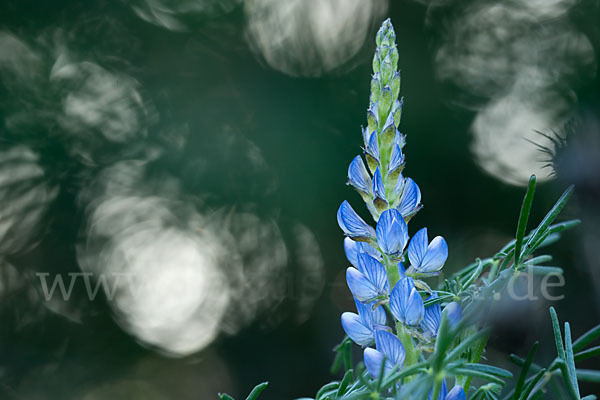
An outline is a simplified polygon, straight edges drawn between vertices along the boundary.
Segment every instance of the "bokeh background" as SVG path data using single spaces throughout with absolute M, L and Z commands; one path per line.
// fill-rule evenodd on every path
M 576 193 L 561 218 L 581 218 L 584 222 L 552 248 L 553 264 L 564 267 L 567 286 L 553 291 L 566 297 L 554 303 L 562 320 L 571 320 L 575 337 L 600 321 L 600 253 L 600 2 L 596 0 L 439 0 L 423 1 L 351 0 L 132 0 L 68 1 L 8 0 L 0 4 L 0 399 L 214 399 L 219 391 L 243 398 L 257 382 L 271 382 L 261 398 L 277 400 L 309 396 L 331 379 L 332 348 L 343 336 L 338 316 L 353 305 L 344 282 L 345 259 L 334 213 L 345 198 L 364 216 L 360 198 L 344 183 L 348 164 L 360 150 L 360 125 L 365 124 L 375 30 L 389 16 L 397 31 L 405 103 L 401 130 L 408 135 L 406 174 L 420 184 L 425 207 L 413 220 L 411 231 L 423 226 L 447 239 L 450 250 L 446 273 L 493 253 L 513 236 L 525 183 L 534 172 L 540 183 L 531 220 L 536 223 L 571 182 Z M 524 354 L 535 339 L 541 341 L 540 363 L 554 358 L 547 301 L 510 303 L 498 315 L 487 358 L 507 368 L 509 352 Z M 47 301 L 40 272 L 50 285 L 60 275 L 67 287 L 77 272 L 68 301 L 57 292 Z M 90 300 L 82 273 L 95 285 L 104 276 L 112 292 L 101 290 Z

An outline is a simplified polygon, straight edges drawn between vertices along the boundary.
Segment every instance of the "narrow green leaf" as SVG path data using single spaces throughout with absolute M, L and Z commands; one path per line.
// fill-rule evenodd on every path
M 600 336 L 600 324 L 599 324 L 588 331 L 576 340 L 573 344 L 573 349 L 576 353 L 581 350 L 598 337 Z
M 525 264 L 530 265 L 536 265 L 552 261 L 552 259 L 553 259 L 551 255 L 541 255 L 532 258 L 524 262 Z
M 531 175 L 529 182 L 528 188 L 523 201 L 518 222 L 517 230 L 515 238 L 515 251 L 514 260 L 515 266 L 519 265 L 522 246 L 524 238 L 528 220 L 530 213 L 535 191 L 536 181 L 536 175 Z
M 382 386 L 383 389 L 386 389 L 396 382 L 400 379 L 417 374 L 418 373 L 426 371 L 427 363 L 419 363 L 403 369 L 399 371 L 388 374 Z
M 577 226 L 581 223 L 581 220 L 577 219 L 572 219 L 574 220 L 570 220 L 555 224 L 550 226 L 549 230 L 551 234 L 557 233 L 561 232 L 565 230 L 571 229 Z
M 527 267 L 527 271 L 535 275 L 561 274 L 562 275 L 564 271 L 563 270 L 563 269 L 559 267 L 543 266 L 533 265 L 531 265 Z
M 521 400 L 525 400 L 529 398 L 529 396 L 532 392 L 535 386 L 540 380 L 542 378 L 546 371 L 545 369 L 542 369 L 533 377 L 526 386 L 525 388 L 518 399 Z
M 339 382 L 331 382 L 327 384 L 326 384 L 320 388 L 317 392 L 316 396 L 316 400 L 319 400 L 323 398 L 324 394 L 328 392 L 333 390 L 337 390 L 339 386 Z
M 560 234 L 556 233 L 552 233 L 548 232 L 538 243 L 533 246 L 533 250 L 531 251 L 535 250 L 553 245 L 555 243 L 561 238 Z
M 549 229 L 550 225 L 562 210 L 566 204 L 568 200 L 572 194 L 573 190 L 573 185 L 570 185 L 561 196 L 556 203 L 540 223 L 536 229 L 532 232 L 531 236 L 527 241 L 521 253 L 521 257 L 525 254 L 530 250 L 535 249 L 532 245 L 538 241 L 544 234 L 550 233 Z
M 565 346 L 566 362 L 572 379 L 571 383 L 572 383 L 577 394 L 580 398 L 580 393 L 579 388 L 577 382 L 576 370 L 572 345 L 570 325 L 568 322 L 565 322 L 564 328 L 565 330 Z
M 460 368 L 469 369 L 505 378 L 512 378 L 512 374 L 511 372 L 501 368 L 489 365 L 484 364 L 472 363 L 467 363 Z
M 594 395 L 588 395 L 584 397 L 580 400 L 595 400 L 598 398 Z
M 449 322 L 446 314 L 442 313 L 441 323 L 438 329 L 438 335 L 436 340 L 434 353 L 431 359 L 431 363 L 432 369 L 436 372 L 441 370 L 444 358 L 446 351 L 451 344 L 454 339 L 453 335 L 449 334 L 450 328 Z
M 565 349 L 564 351 L 562 336 L 558 319 L 555 309 L 551 305 L 550 310 L 556 346 L 559 358 L 565 361 Z
M 234 398 L 226 393 L 220 393 L 218 394 L 219 400 L 234 400 Z
M 478 265 L 475 270 L 462 285 L 462 290 L 464 290 L 468 288 L 481 274 L 483 270 L 483 264 L 481 260 L 480 259 Z
M 589 349 L 576 353 L 574 356 L 575 361 L 580 361 L 600 354 L 600 346 L 596 346 Z
M 465 368 L 456 368 L 450 371 L 456 375 L 461 375 L 466 376 L 483 379 L 492 382 L 500 384 L 500 385 L 504 385 L 505 382 L 501 379 L 494 375 L 479 371 L 471 369 Z
M 255 386 L 246 399 L 247 400 L 256 400 L 262 391 L 268 386 L 268 382 L 264 382 Z
M 351 369 L 347 371 L 346 372 L 343 378 L 340 383 L 337 391 L 336 396 L 339 397 L 346 393 L 346 390 L 353 379 L 353 370 Z
M 571 382 L 572 379 L 567 366 L 563 360 L 555 361 L 557 366 L 560 370 L 563 378 L 564 385 L 571 399 L 576 400 L 581 399 L 575 390 L 573 385 Z
M 600 383 L 600 371 L 596 370 L 581 369 L 577 369 L 576 372 L 577 378 L 582 381 L 597 383 Z
M 461 355 L 471 344 L 488 333 L 487 330 L 482 330 L 470 336 L 464 340 L 457 346 L 447 355 L 446 359 L 450 361 Z
M 519 397 L 523 389 L 526 377 L 530 368 L 540 343 L 536 341 L 530 350 L 525 360 L 515 387 L 515 398 Z M 512 361 L 512 355 L 511 358 Z
M 452 299 L 456 296 L 453 295 L 444 295 L 446 296 L 442 296 L 427 300 L 424 303 L 424 307 L 427 307 L 434 304 L 441 303 L 447 300 Z

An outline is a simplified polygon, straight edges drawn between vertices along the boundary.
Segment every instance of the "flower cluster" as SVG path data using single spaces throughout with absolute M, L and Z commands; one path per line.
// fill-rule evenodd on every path
M 382 371 L 387 372 L 415 362 L 417 353 L 430 349 L 435 340 L 442 316 L 442 307 L 437 294 L 422 279 L 440 273 L 448 256 L 448 248 L 445 240 L 438 236 L 429 241 L 427 228 L 422 228 L 410 238 L 407 223 L 421 209 L 421 192 L 416 182 L 402 174 L 405 164 L 403 149 L 406 142 L 405 137 L 398 129 L 401 116 L 403 100 L 398 100 L 400 88 L 400 76 L 397 67 L 399 57 L 395 42 L 395 33 L 389 19 L 383 23 L 376 37 L 377 47 L 373 62 L 370 103 L 367 115 L 367 127 L 363 128 L 364 158 L 358 155 L 351 162 L 348 171 L 348 181 L 360 194 L 376 224 L 375 229 L 362 219 L 346 200 L 340 205 L 337 215 L 338 224 L 345 234 L 344 249 L 351 266 L 346 271 L 347 284 L 355 300 L 357 313 L 346 312 L 341 315 L 342 326 L 349 337 L 357 344 L 364 347 L 364 362 L 370 375 L 375 379 Z M 456 322 L 462 317 L 459 303 L 453 302 L 443 307 L 451 324 Z M 452 399 L 465 399 L 465 392 L 459 385 L 446 394 L 445 383 L 439 398 Z

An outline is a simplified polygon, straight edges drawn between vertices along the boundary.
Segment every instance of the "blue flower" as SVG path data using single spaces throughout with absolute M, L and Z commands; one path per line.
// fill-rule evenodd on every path
M 404 218 L 409 218 L 415 215 L 421 209 L 421 193 L 417 184 L 410 178 L 404 178 L 400 177 L 395 191 L 401 191 L 401 194 L 398 209 Z
M 357 155 L 353 160 L 349 166 L 348 171 L 348 179 L 350 184 L 363 194 L 368 195 L 371 193 L 371 178 L 361 157 Z
M 405 158 L 402 152 L 400 145 L 396 143 L 393 148 L 392 151 L 389 163 L 388 176 L 392 177 L 397 177 L 400 172 L 404 166 L 405 162 Z
M 382 176 L 380 172 L 379 166 L 377 166 L 375 172 L 373 176 L 372 189 L 374 197 L 373 203 L 379 209 L 387 207 L 387 203 L 385 191 L 385 187 L 383 181 Z
M 390 294 L 389 305 L 391 311 L 395 318 L 402 323 L 411 326 L 415 326 L 419 325 L 423 318 L 425 310 L 423 301 L 420 295 L 416 289 L 412 278 L 408 277 L 407 278 L 401 279 L 395 286 Z
M 426 340 L 431 340 L 432 338 L 437 336 L 438 331 L 441 320 L 441 307 L 439 303 L 436 303 L 425 308 L 424 315 L 420 325 L 423 330 L 423 335 Z M 426 300 L 434 299 L 438 297 L 437 293 L 433 292 L 430 297 Z
M 346 235 L 354 239 L 364 241 L 375 238 L 375 230 L 370 226 L 355 212 L 347 201 L 344 201 L 340 206 L 337 213 L 337 219 L 340 227 Z
M 462 386 L 456 385 L 449 391 L 445 398 L 445 400 L 466 400 L 466 395 Z
M 379 163 L 380 157 L 380 153 L 378 141 L 377 132 L 373 131 L 370 135 L 365 151 L 366 151 L 367 155 L 371 156 L 377 163 Z
M 341 317 L 341 324 L 347 335 L 358 345 L 365 346 L 371 343 L 374 339 L 374 330 L 378 327 L 383 327 L 386 323 L 386 315 L 384 310 L 381 306 L 374 309 L 369 305 L 365 305 L 360 302 L 355 300 L 357 310 L 358 314 L 350 312 L 344 312 Z
M 411 240 L 408 249 L 408 256 L 412 268 L 421 273 L 435 273 L 441 270 L 448 256 L 448 247 L 446 241 L 440 236 L 435 237 L 430 244 L 428 241 L 427 228 L 423 228 L 416 233 Z
M 370 348 L 366 348 L 364 352 L 364 362 L 367 369 L 372 378 L 377 379 L 380 373 L 382 364 L 385 356 L 384 375 L 389 373 L 395 366 L 402 367 L 405 356 L 405 351 L 400 341 L 396 336 L 389 332 L 384 330 L 375 330 L 375 337 L 376 349 Z
M 378 244 L 383 252 L 389 255 L 398 255 L 403 251 L 408 241 L 408 230 L 405 222 L 399 211 L 395 209 L 384 210 L 379 219 L 376 228 L 376 235 Z
M 367 303 L 374 301 L 376 297 L 389 295 L 390 289 L 386 271 L 382 264 L 376 259 L 365 253 L 358 253 L 358 269 L 349 266 L 346 272 L 346 278 L 348 286 L 355 298 L 362 302 Z
M 370 255 L 379 260 L 381 259 L 381 253 L 366 242 L 358 242 L 346 237 L 344 240 L 344 248 L 345 254 L 348 260 L 354 267 L 358 268 L 358 253 L 366 253 Z
M 458 302 L 452 302 L 448 304 L 447 304 L 444 310 L 447 316 L 449 322 L 452 327 L 456 325 L 462 318 L 462 310 Z

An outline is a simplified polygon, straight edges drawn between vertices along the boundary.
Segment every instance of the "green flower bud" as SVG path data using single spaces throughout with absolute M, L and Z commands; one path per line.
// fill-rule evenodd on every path
M 400 86 L 401 80 L 399 72 L 395 71 L 394 71 L 389 85 L 391 89 L 392 93 L 392 97 L 394 100 L 398 98 L 400 90 Z
M 392 106 L 393 101 L 392 92 L 389 86 L 386 85 L 382 90 L 380 94 L 380 99 L 377 104 L 378 112 L 378 120 L 381 122 L 386 121 L 389 113 Z
M 370 102 L 371 104 L 375 103 L 379 101 L 381 88 L 381 84 L 378 77 L 380 75 L 376 72 L 373 76 L 371 83 L 371 93 Z

